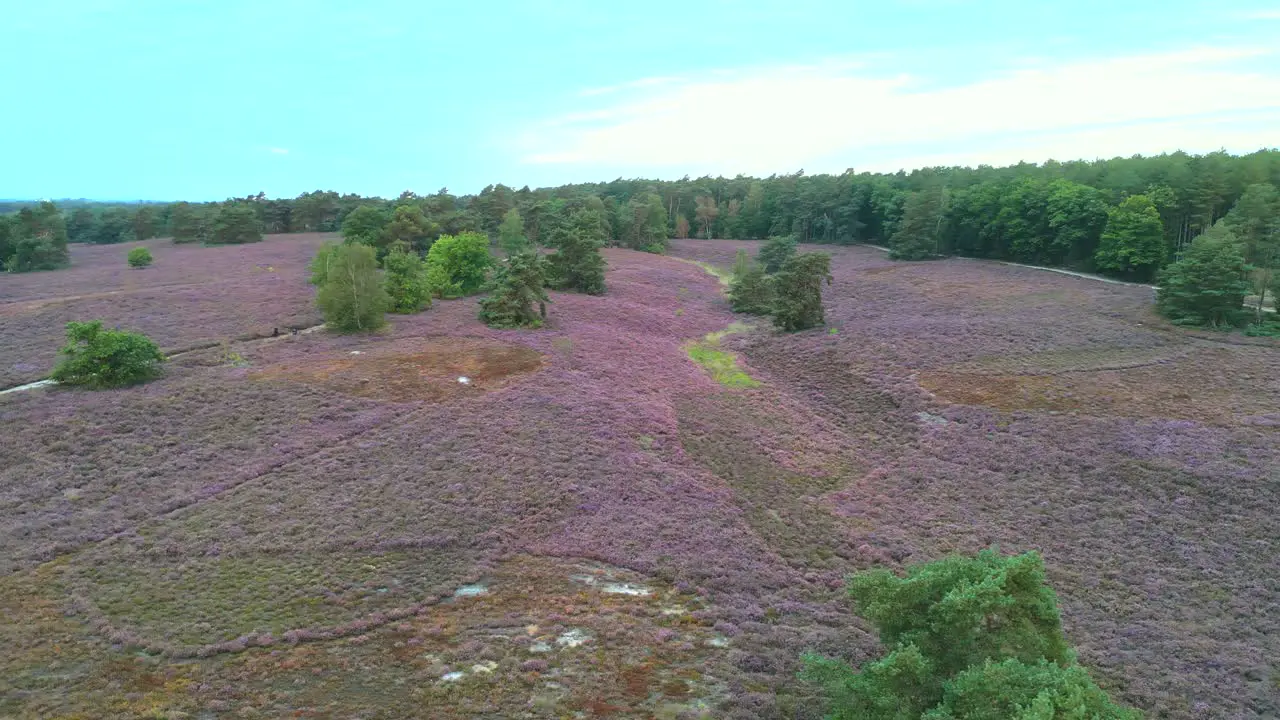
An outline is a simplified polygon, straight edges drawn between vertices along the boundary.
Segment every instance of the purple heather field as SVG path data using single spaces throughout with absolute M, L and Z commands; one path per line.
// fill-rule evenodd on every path
M 542 330 L 492 331 L 477 321 L 475 298 L 440 302 L 367 337 L 312 333 L 264 339 L 272 329 L 318 324 L 304 270 L 320 236 L 278 236 L 241 248 L 178 247 L 154 240 L 155 266 L 130 272 L 121 247 L 75 247 L 72 270 L 3 279 L 0 289 L 0 387 L 40 378 L 54 358 L 66 320 L 95 318 L 148 333 L 178 354 L 151 384 L 101 393 L 51 388 L 0 395 L 0 583 L 0 717 L 455 717 L 820 718 L 816 692 L 796 679 L 800 654 L 812 650 L 860 663 L 881 653 L 876 637 L 846 602 L 842 580 L 855 569 L 906 564 L 986 547 L 1041 551 L 1079 659 L 1114 697 L 1156 718 L 1260 718 L 1280 715 L 1280 392 L 1280 345 L 1176 328 L 1153 315 L 1151 290 L 974 260 L 898 263 L 869 247 L 813 247 L 833 255 L 826 328 L 788 335 L 730 311 L 718 280 L 691 260 L 727 268 L 751 242 L 676 240 L 668 257 L 609 249 L 606 296 L 554 293 Z M 688 356 L 689 344 L 745 321 L 714 341 L 759 385 L 726 387 Z

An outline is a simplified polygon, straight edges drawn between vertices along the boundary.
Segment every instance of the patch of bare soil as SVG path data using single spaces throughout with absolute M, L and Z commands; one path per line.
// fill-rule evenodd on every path
M 478 338 L 439 338 L 426 341 L 413 352 L 353 351 L 344 356 L 317 358 L 271 365 L 249 375 L 258 380 L 281 380 L 321 386 L 346 395 L 401 402 L 422 400 L 439 401 L 500 388 L 515 378 L 535 372 L 543 366 L 543 355 L 525 346 Z

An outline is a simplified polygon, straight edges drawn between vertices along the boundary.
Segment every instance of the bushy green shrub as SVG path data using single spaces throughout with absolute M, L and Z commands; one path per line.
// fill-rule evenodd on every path
M 127 255 L 127 261 L 130 267 L 137 268 L 147 267 L 152 264 L 153 258 L 148 248 L 144 247 L 138 247 L 130 250 Z
M 764 266 L 765 273 L 772 274 L 778 272 L 786 261 L 795 255 L 797 245 L 795 237 L 790 235 L 771 237 L 762 245 L 757 256 L 757 261 Z
M 1134 711 L 1115 705 L 1078 664 L 1063 635 L 1055 594 L 1046 584 L 1042 560 L 1036 552 L 1005 558 L 989 550 L 972 557 L 954 557 L 910 567 L 903 578 L 881 568 L 853 576 L 848 589 L 860 613 L 874 625 L 890 654 L 856 671 L 841 661 L 807 655 L 804 676 L 824 686 L 830 703 L 830 718 L 841 720 L 1043 720 L 1074 718 L 1094 720 L 1131 720 L 1141 717 Z
M 825 321 L 822 299 L 822 286 L 824 281 L 829 285 L 832 280 L 830 273 L 830 256 L 823 253 L 805 253 L 787 259 L 780 270 L 772 279 L 772 288 L 774 295 L 771 306 L 772 320 L 777 327 L 786 331 L 798 331 L 822 325 Z
M 385 324 L 384 314 L 391 303 L 378 272 L 374 248 L 361 244 L 341 244 L 322 251 L 325 267 L 317 273 L 313 266 L 313 278 L 318 274 L 323 278 L 319 286 L 317 301 L 328 327 L 339 332 L 359 332 L 376 330 Z
M 481 233 L 468 231 L 453 235 L 442 235 L 432 244 L 427 257 L 427 277 L 433 295 L 446 298 L 459 297 L 474 294 L 483 288 L 492 260 L 487 236 Z
M 60 351 L 62 358 L 51 373 L 51 379 L 61 384 L 80 385 L 95 389 L 121 387 L 142 382 L 158 374 L 159 366 L 165 359 L 156 344 L 145 335 L 119 330 L 103 330 L 101 321 L 71 322 L 66 325 L 68 342 Z
M 384 277 L 384 288 L 390 300 L 390 311 L 396 313 L 415 313 L 431 305 L 431 294 L 426 275 L 426 266 L 420 255 L 397 248 L 390 251 L 383 259 Z
M 490 286 L 490 295 L 480 301 L 480 319 L 488 326 L 501 328 L 530 327 L 540 327 L 546 316 L 546 304 L 549 300 L 544 289 L 546 262 L 537 252 L 530 250 L 513 255 L 498 267 Z

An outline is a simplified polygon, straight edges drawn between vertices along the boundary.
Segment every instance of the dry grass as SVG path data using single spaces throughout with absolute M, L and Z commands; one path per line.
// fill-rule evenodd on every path
M 277 380 L 307 384 L 347 395 L 390 401 L 444 400 L 497 389 L 519 377 L 536 371 L 543 366 L 543 355 L 525 346 L 477 338 L 438 338 L 424 341 L 410 352 L 391 354 L 379 349 L 348 351 L 346 357 L 306 359 L 270 365 L 250 373 L 250 377 L 260 380 Z M 460 382 L 459 378 L 467 378 L 467 383 Z

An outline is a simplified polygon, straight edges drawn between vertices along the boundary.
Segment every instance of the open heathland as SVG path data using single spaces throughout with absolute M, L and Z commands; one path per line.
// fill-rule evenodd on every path
M 131 271 L 118 248 L 74 248 L 71 270 L 5 278 L 0 286 L 3 386 L 42 378 L 54 360 L 66 320 L 97 319 L 147 333 L 176 355 L 154 382 L 100 393 L 53 387 L 0 395 L 0 717 L 495 717 L 820 718 L 819 691 L 796 678 L 804 651 L 861 663 L 883 652 L 841 589 L 849 572 L 982 549 L 1040 550 L 1080 661 L 1115 700 L 1167 719 L 1272 717 L 1280 712 L 1280 535 L 1280 348 L 1274 340 L 1181 330 L 1153 315 L 1152 290 L 968 259 L 903 264 L 870 247 L 831 248 L 833 284 L 825 290 L 826 327 L 789 335 L 731 313 L 718 277 L 751 242 L 674 240 L 669 257 L 609 248 L 605 296 L 551 292 L 546 325 L 536 330 L 492 330 L 478 320 L 476 299 L 442 300 L 371 335 L 287 332 L 320 323 L 305 267 L 322 238 L 313 234 L 216 249 L 152 242 L 153 266 Z

